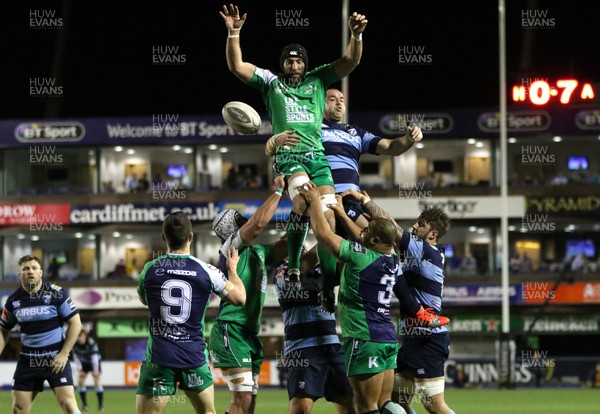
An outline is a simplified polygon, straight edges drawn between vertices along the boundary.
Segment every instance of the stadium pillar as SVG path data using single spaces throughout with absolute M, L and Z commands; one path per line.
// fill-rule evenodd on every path
M 507 94 L 506 71 L 506 39 L 505 26 L 506 13 L 504 0 L 498 0 L 499 49 L 499 72 L 500 76 L 499 83 L 500 100 L 499 104 L 500 128 L 500 134 L 499 138 L 501 153 L 500 162 L 501 170 L 500 184 L 501 204 L 501 225 L 502 251 L 501 255 L 502 261 L 501 277 L 502 285 L 502 332 L 496 342 L 496 366 L 498 374 L 498 388 L 515 388 L 515 360 L 516 344 L 510 333 L 509 293 L 510 289 L 509 282 L 509 255 L 510 249 L 508 235 L 508 188 L 507 153 Z
M 511 333 L 500 333 L 495 345 L 496 345 L 496 365 L 498 376 L 498 389 L 511 389 L 516 387 L 516 367 L 515 363 L 516 343 Z

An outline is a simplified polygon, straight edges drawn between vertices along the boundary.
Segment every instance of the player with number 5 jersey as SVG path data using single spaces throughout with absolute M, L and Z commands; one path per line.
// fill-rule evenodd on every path
M 137 391 L 137 413 L 162 413 L 170 397 L 180 387 L 191 401 L 197 413 L 214 413 L 214 393 L 212 377 L 208 364 L 206 345 L 203 335 L 204 316 L 212 293 L 216 293 L 224 300 L 237 305 L 245 305 L 246 291 L 236 272 L 238 257 L 237 250 L 233 248 L 226 252 L 230 280 L 217 268 L 190 255 L 190 245 L 193 239 L 191 222 L 184 212 L 176 212 L 167 217 L 162 228 L 162 238 L 167 242 L 167 254 L 161 255 L 144 266 L 140 276 L 137 290 L 141 301 L 149 307 L 149 328 L 150 334 L 145 359 L 141 368 Z

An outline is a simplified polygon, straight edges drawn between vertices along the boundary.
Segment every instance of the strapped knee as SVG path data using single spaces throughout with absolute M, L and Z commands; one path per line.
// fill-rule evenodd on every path
M 425 398 L 428 400 L 433 396 L 444 392 L 445 383 L 443 378 L 439 380 L 431 381 L 417 382 L 415 385 L 416 392 L 418 393 L 421 398 Z
M 291 200 L 293 200 L 299 193 L 297 189 L 307 183 L 311 181 L 310 180 L 307 175 L 302 175 L 296 177 L 288 182 L 288 192 Z
M 227 384 L 230 391 L 239 392 L 253 392 L 253 379 L 251 370 L 250 371 L 240 373 L 226 376 L 222 376 Z

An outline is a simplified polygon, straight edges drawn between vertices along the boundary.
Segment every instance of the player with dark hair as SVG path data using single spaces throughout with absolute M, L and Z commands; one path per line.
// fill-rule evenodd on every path
M 82 329 L 73 348 L 73 355 L 79 374 L 79 380 L 78 384 L 80 397 L 82 402 L 82 411 L 88 411 L 87 396 L 87 389 L 85 384 L 87 375 L 91 373 L 93 379 L 98 400 L 98 411 L 104 411 L 104 391 L 101 382 L 101 356 L 97 342 L 94 338 L 90 337 L 87 331 Z
M 344 55 L 332 63 L 320 66 L 308 71 L 308 53 L 303 46 L 296 43 L 285 46 L 280 57 L 281 74 L 277 74 L 244 61 L 240 45 L 240 32 L 246 20 L 246 14 L 240 16 L 238 6 L 230 5 L 229 10 L 225 5 L 220 13 L 229 32 L 226 49 L 227 64 L 230 71 L 243 82 L 260 90 L 272 123 L 274 134 L 288 132 L 297 136 L 300 141 L 295 147 L 280 147 L 275 150 L 274 167 L 277 172 L 286 176 L 288 183 L 288 191 L 293 204 L 287 230 L 289 265 L 287 280 L 297 286 L 300 276 L 300 261 L 301 249 L 308 231 L 307 206 L 303 198 L 298 196 L 298 188 L 311 180 L 317 185 L 322 196 L 322 205 L 331 228 L 335 228 L 334 214 L 325 206 L 335 203 L 333 182 L 330 169 L 324 154 L 321 136 L 321 126 L 324 112 L 325 92 L 328 86 L 351 73 L 359 63 L 362 53 L 362 35 L 367 23 L 365 16 L 353 12 L 347 23 L 353 34 Z M 334 279 L 337 261 L 326 249 L 318 247 L 320 264 L 326 283 Z M 271 142 L 268 147 L 273 148 L 275 144 Z
M 40 258 L 33 255 L 25 255 L 18 261 L 21 286 L 7 298 L 0 320 L 0 355 L 5 348 L 9 332 L 16 324 L 20 324 L 22 348 L 13 378 L 12 393 L 13 413 L 26 414 L 30 412 L 32 404 L 38 393 L 43 391 L 44 382 L 48 381 L 63 412 L 69 414 L 80 414 L 75 397 L 71 367 L 67 359 L 81 329 L 79 311 L 74 303 L 61 287 L 42 281 L 43 272 Z M 68 326 L 65 334 L 63 326 L 66 322 Z
M 246 290 L 236 272 L 238 257 L 237 250 L 232 248 L 226 252 L 229 279 L 215 267 L 192 256 L 190 248 L 193 238 L 192 225 L 188 216 L 182 211 L 170 214 L 162 224 L 162 237 L 167 246 L 167 253 L 146 263 L 140 275 L 137 289 L 141 302 L 149 307 L 149 326 L 150 334 L 145 359 L 141 367 L 137 390 L 136 409 L 138 414 L 163 413 L 171 395 L 175 394 L 179 386 L 190 400 L 196 413 L 215 413 L 213 380 L 208 363 L 208 355 L 203 335 L 204 316 L 212 293 L 216 293 L 224 300 L 237 305 L 243 305 L 246 301 Z
M 454 414 L 445 402 L 444 395 L 445 378 L 444 364 L 448 357 L 450 348 L 450 339 L 446 326 L 428 327 L 406 322 L 402 327 L 401 332 L 403 337 L 402 346 L 398 354 L 396 383 L 394 399 L 398 398 L 402 405 L 409 414 L 415 414 L 410 405 L 413 396 L 416 392 L 427 411 L 432 414 Z M 405 279 L 417 302 L 437 315 L 441 314 L 444 277 L 444 259 L 443 248 L 437 246 L 439 239 L 446 234 L 450 226 L 450 219 L 442 209 L 436 207 L 423 210 L 412 227 L 412 234 L 396 224 L 397 232 L 395 246 L 404 256 L 403 271 Z M 372 201 L 366 192 L 361 193 L 351 190 L 342 195 L 348 195 L 361 202 L 371 217 L 391 219 L 391 216 Z
M 419 126 L 413 125 L 409 126 L 405 135 L 395 138 L 382 138 L 357 126 L 348 124 L 342 122 L 346 112 L 345 97 L 341 91 L 332 88 L 327 90 L 326 97 L 324 117 L 322 128 L 323 143 L 325 150 L 325 155 L 332 171 L 336 194 L 352 189 L 360 192 L 359 181 L 359 161 L 362 154 L 386 155 L 399 156 L 408 150 L 424 137 Z M 342 199 L 347 215 L 361 228 L 367 226 L 368 222 L 361 204 L 349 198 Z
M 344 239 L 332 232 L 323 216 L 319 201 L 319 194 L 314 183 L 308 183 L 300 189 L 300 193 L 305 196 L 311 207 L 311 223 L 317 241 L 327 248 L 345 264 L 341 275 L 339 295 L 339 316 L 344 342 L 343 346 L 344 350 L 347 375 L 352 386 L 357 412 L 363 414 L 378 414 L 405 413 L 401 406 L 391 400 L 398 349 L 398 339 L 395 327 L 391 319 L 390 308 L 392 291 L 397 279 L 401 275 L 399 259 L 393 248 L 396 232 L 395 222 L 386 218 L 374 218 L 360 234 L 360 242 L 354 243 Z

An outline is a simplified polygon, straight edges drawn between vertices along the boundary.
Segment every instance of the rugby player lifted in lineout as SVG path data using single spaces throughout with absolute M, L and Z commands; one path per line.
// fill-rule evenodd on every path
M 332 63 L 326 64 L 307 72 L 308 56 L 305 47 L 295 43 L 283 48 L 280 58 L 281 73 L 274 73 L 243 60 L 240 44 L 240 31 L 246 20 L 247 14 L 241 15 L 237 6 L 230 4 L 228 9 L 225 5 L 220 13 L 229 32 L 226 47 L 226 57 L 229 70 L 245 83 L 260 90 L 273 126 L 273 134 L 296 135 L 300 141 L 296 146 L 277 148 L 274 158 L 274 167 L 277 172 L 286 176 L 288 184 L 288 192 L 293 203 L 293 207 L 287 230 L 289 265 L 286 281 L 298 286 L 301 249 L 308 231 L 309 214 L 305 200 L 299 194 L 297 189 L 311 180 L 318 186 L 327 220 L 331 228 L 335 228 L 334 214 L 326 205 L 336 203 L 334 185 L 330 168 L 325 158 L 321 132 L 326 91 L 331 84 L 350 74 L 359 63 L 362 53 L 362 34 L 367 24 L 366 16 L 354 12 L 349 18 L 348 25 L 352 35 L 344 55 Z M 319 245 L 318 250 L 321 269 L 326 280 L 334 279 L 337 262 L 334 256 Z M 275 141 L 271 141 L 267 146 L 276 147 Z

